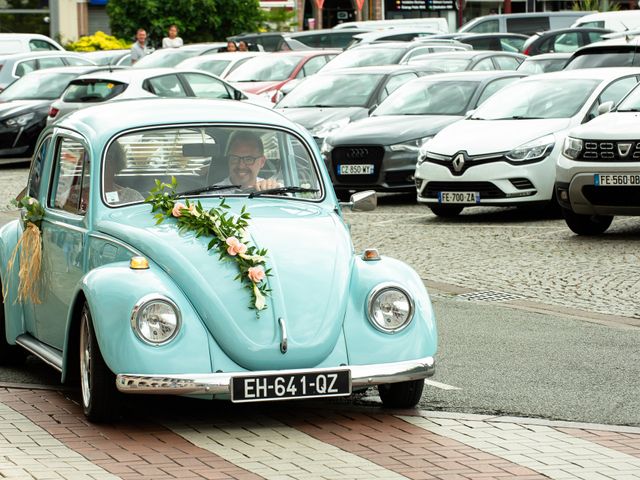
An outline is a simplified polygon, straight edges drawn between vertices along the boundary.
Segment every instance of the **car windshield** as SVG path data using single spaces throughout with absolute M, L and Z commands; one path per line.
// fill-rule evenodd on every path
M 66 102 L 74 102 L 91 103 L 107 101 L 123 92 L 127 88 L 127 84 L 111 80 L 104 80 L 89 79 L 85 80 L 77 80 L 72 82 L 68 87 L 61 99 Z
M 366 107 L 369 99 L 383 78 L 384 74 L 325 74 L 313 76 L 306 80 L 291 92 L 278 104 L 278 108 L 312 107 L 316 106 L 329 107 Z
M 546 78 L 548 79 L 518 82 L 501 90 L 487 100 L 473 115 L 472 119 L 492 120 L 509 119 L 536 119 L 569 118 L 575 115 L 584 104 L 600 82 L 600 80 L 590 79 L 565 79 L 561 80 Z
M 193 68 L 205 71 L 216 76 L 220 76 L 231 62 L 230 60 L 205 60 L 197 62 L 190 65 L 190 68 Z
M 415 81 L 401 87 L 383 101 L 375 111 L 374 116 L 389 115 L 464 115 L 469 109 L 469 104 L 474 92 L 478 88 L 479 82 L 475 81 L 463 81 L 453 80 L 451 81 L 437 81 L 431 82 Z
M 413 58 L 410 64 L 428 68 L 435 71 L 450 72 L 466 71 L 471 62 L 471 61 L 467 59 L 453 58 L 431 57 L 428 55 Z
M 272 194 L 284 199 L 316 200 L 323 197 L 322 184 L 314 157 L 306 143 L 293 134 L 273 129 L 218 126 L 201 126 L 197 127 L 178 127 L 130 132 L 115 139 L 110 145 L 104 156 L 102 185 L 103 199 L 107 205 L 112 206 L 143 202 L 157 181 L 170 182 L 174 176 L 178 183 L 178 193 L 189 192 L 188 197 L 209 195 L 224 196 L 246 196 L 254 192 L 256 182 L 265 180 L 287 190 Z
M 272 54 L 259 57 L 253 58 L 240 66 L 227 76 L 226 80 L 233 82 L 250 82 L 273 81 L 281 81 L 290 77 L 297 66 L 304 57 L 301 55 L 282 55 Z
M 517 69 L 518 72 L 533 74 L 548 73 L 562 70 L 567 61 L 565 58 L 557 59 L 536 60 L 535 57 L 528 57 Z
M 340 68 L 384 65 L 397 64 L 400 60 L 405 50 L 396 48 L 368 48 L 356 47 L 340 54 L 334 58 L 323 67 L 322 71 L 334 70 Z
M 79 74 L 71 73 L 53 73 L 35 72 L 20 78 L 4 90 L 0 95 L 0 101 L 25 100 L 53 100 L 59 98 L 70 81 L 75 78 Z
M 173 67 L 177 66 L 178 64 L 187 59 L 198 55 L 201 51 L 190 49 L 181 49 L 167 49 L 155 51 L 151 54 L 144 57 L 135 63 L 132 68 L 150 68 Z
M 634 66 L 634 59 L 635 55 L 634 51 L 620 52 L 611 52 L 602 50 L 601 52 L 594 52 L 577 56 L 566 65 L 565 70 L 592 68 L 619 67 Z

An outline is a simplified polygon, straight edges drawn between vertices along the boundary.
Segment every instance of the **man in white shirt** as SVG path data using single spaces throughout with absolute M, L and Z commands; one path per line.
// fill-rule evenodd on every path
M 227 156 L 229 169 L 229 177 L 220 182 L 220 185 L 239 185 L 241 189 L 248 189 L 252 188 L 258 191 L 274 188 L 280 186 L 274 178 L 265 179 L 258 177 L 258 174 L 265 164 L 264 147 L 261 138 L 255 133 L 248 131 L 238 131 L 231 137 Z

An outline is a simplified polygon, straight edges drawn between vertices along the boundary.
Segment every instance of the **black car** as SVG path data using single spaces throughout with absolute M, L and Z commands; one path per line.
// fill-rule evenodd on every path
M 611 32 L 610 30 L 599 28 L 566 28 L 537 33 L 531 36 L 524 46 L 523 54 L 532 56 L 544 53 L 570 53 L 575 51 L 579 48 L 603 40 L 603 36 Z
M 0 94 L 0 163 L 7 163 L 15 161 L 27 161 L 32 156 L 37 138 L 46 125 L 46 121 L 50 106 L 59 97 L 70 82 L 80 75 L 101 69 L 94 66 L 88 67 L 63 67 L 34 71 L 22 77 L 13 83 Z
M 308 48 L 339 49 L 344 50 L 352 40 L 354 35 L 369 31 L 355 28 L 342 30 L 328 29 L 312 30 L 288 33 L 271 32 L 261 33 L 246 33 L 232 36 L 227 38 L 227 40 L 237 42 L 244 41 L 248 46 L 249 50 L 274 51 L 299 50 L 304 47 Z

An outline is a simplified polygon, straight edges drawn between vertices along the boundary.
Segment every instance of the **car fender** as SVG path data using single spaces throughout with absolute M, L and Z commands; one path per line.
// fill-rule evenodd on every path
M 165 374 L 176 373 L 208 373 L 212 370 L 209 343 L 209 333 L 191 305 L 182 292 L 165 272 L 152 264 L 149 269 L 135 270 L 130 268 L 128 262 L 119 262 L 95 268 L 86 274 L 79 283 L 76 295 L 78 301 L 86 301 L 89 308 L 100 351 L 106 363 L 113 373 Z M 180 311 L 181 325 L 175 337 L 166 344 L 156 345 L 146 343 L 133 331 L 131 318 L 133 310 L 142 298 L 150 295 L 165 296 L 172 300 Z M 65 338 L 65 359 L 75 358 L 71 351 L 74 329 L 78 329 L 77 314 L 83 307 L 76 302 L 70 309 Z
M 6 326 L 5 331 L 6 339 L 9 344 L 15 344 L 16 337 L 25 332 L 24 321 L 23 304 L 17 301 L 17 287 L 19 280 L 18 274 L 19 268 L 19 261 L 18 256 L 11 273 L 7 272 L 7 263 L 11 259 L 16 245 L 22 233 L 22 228 L 18 219 L 7 224 L 0 228 L 0 283 L 3 289 L 2 294 L 7 290 L 7 296 L 4 302 L 5 324 Z
M 437 348 L 437 331 L 432 304 L 424 284 L 416 272 L 406 264 L 396 259 L 385 257 L 372 261 L 365 261 L 358 255 L 354 263 L 350 286 L 350 299 L 345 318 L 345 335 L 350 364 L 355 365 L 371 363 L 394 362 L 422 358 L 435 355 Z M 407 327 L 395 333 L 386 333 L 375 328 L 369 319 L 367 304 L 369 296 L 373 289 L 382 284 L 396 285 L 402 288 L 412 297 L 414 304 L 414 318 Z

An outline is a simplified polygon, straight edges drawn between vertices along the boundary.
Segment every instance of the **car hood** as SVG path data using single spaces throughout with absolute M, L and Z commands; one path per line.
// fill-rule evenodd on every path
M 7 118 L 40 108 L 46 108 L 51 104 L 52 100 L 16 100 L 4 103 L 0 103 L 0 118 Z
M 329 136 L 328 140 L 332 145 L 351 144 L 376 144 L 388 145 L 435 135 L 444 127 L 460 119 L 462 116 L 424 115 L 382 115 L 365 118 L 350 124 Z
M 563 118 L 558 119 L 506 120 L 462 120 L 447 127 L 437 134 L 429 144 L 429 151 L 444 155 L 452 155 L 460 151 L 465 151 L 470 155 L 479 155 L 510 151 L 514 148 L 548 134 L 561 131 L 569 127 L 571 119 Z
M 255 94 L 260 94 L 271 90 L 278 89 L 284 84 L 286 83 L 286 80 L 282 81 L 273 81 L 251 82 L 229 82 L 232 86 L 244 92 Z
M 291 120 L 301 125 L 309 130 L 312 130 L 322 125 L 332 122 L 338 121 L 347 118 L 352 121 L 368 117 L 368 113 L 367 109 L 363 107 L 338 107 L 332 108 L 302 107 L 300 108 L 288 108 L 276 109 L 281 113 Z
M 612 112 L 597 117 L 589 122 L 572 130 L 570 134 L 582 139 L 605 140 L 633 140 L 638 138 L 638 125 L 640 122 L 640 113 L 632 112 Z
M 284 200 L 259 199 L 251 202 L 249 210 L 252 216 L 248 231 L 252 244 L 268 250 L 267 265 L 273 275 L 267 279 L 271 292 L 267 300 L 267 309 L 256 315 L 256 311 L 249 308 L 251 293 L 235 278 L 238 272 L 234 262 L 220 260 L 216 250 L 207 251 L 208 238 L 197 238 L 191 233 L 181 235 L 172 219 L 156 226 L 147 206 L 132 216 L 132 208 L 124 209 L 98 222 L 97 229 L 124 241 L 148 257 L 156 265 L 170 275 L 192 304 L 213 337 L 229 358 L 246 369 L 308 368 L 318 365 L 333 351 L 341 337 L 342 324 L 348 300 L 349 282 L 353 260 L 353 252 L 348 231 L 335 213 L 314 205 Z M 279 318 L 285 319 L 289 348 L 284 355 L 280 350 L 281 335 Z M 204 198 L 203 205 L 208 208 L 218 203 Z M 236 208 L 232 206 L 231 212 L 237 214 Z

